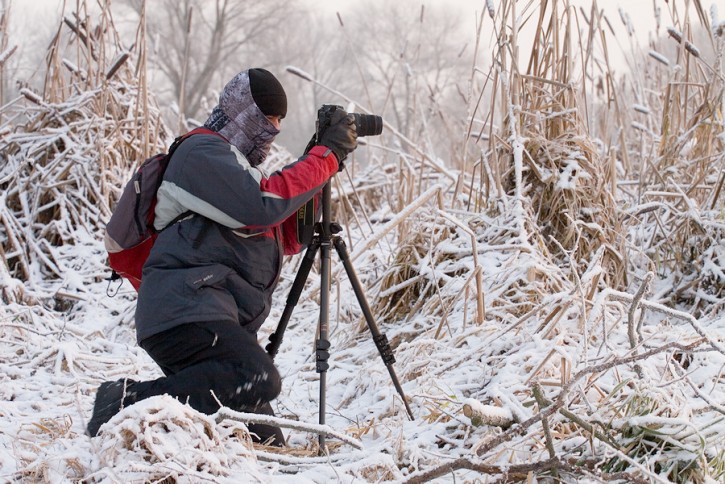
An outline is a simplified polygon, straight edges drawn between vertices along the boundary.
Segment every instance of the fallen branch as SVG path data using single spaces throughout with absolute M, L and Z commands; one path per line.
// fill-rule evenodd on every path
M 238 412 L 222 406 L 213 416 L 217 424 L 226 419 L 238 421 L 246 424 L 250 423 L 271 425 L 296 430 L 305 431 L 316 434 L 336 438 L 352 446 L 357 449 L 363 449 L 363 442 L 336 431 L 327 425 L 323 425 L 299 422 L 272 416 L 250 413 Z
M 485 405 L 473 399 L 467 399 L 463 406 L 463 414 L 470 419 L 472 425 L 477 427 L 484 425 L 494 426 L 506 429 L 516 422 L 514 417 L 510 411 L 504 408 L 489 405 Z
M 689 323 L 698 335 L 702 337 L 713 349 L 724 355 L 725 355 L 725 346 L 711 338 L 698 322 L 696 318 L 688 313 L 668 307 L 662 304 L 642 299 L 639 304 L 643 307 Z M 623 292 L 614 290 L 607 288 L 601 292 L 596 305 L 607 299 L 609 299 L 632 304 L 634 301 L 634 296 Z
M 547 450 L 552 459 L 556 458 L 556 452 L 551 434 L 548 418 L 542 418 L 542 422 Z M 536 401 L 540 409 L 546 408 L 550 403 L 545 399 L 542 388 L 537 381 L 532 387 L 532 391 Z
M 289 455 L 283 448 L 278 452 L 261 450 L 255 448 L 255 455 L 258 460 L 264 462 L 275 462 L 283 465 L 302 466 L 327 465 L 333 462 L 340 462 L 353 459 L 362 459 L 368 456 L 363 452 L 354 452 L 343 454 L 337 454 L 306 456 L 301 456 Z
M 495 437 L 478 449 L 477 454 L 481 457 L 499 445 L 510 440 L 514 437 L 523 434 L 530 426 L 560 410 L 564 406 L 566 398 L 580 379 L 589 374 L 600 373 L 621 365 L 629 364 L 643 360 L 660 353 L 673 349 L 677 349 L 684 352 L 691 351 L 705 341 L 701 339 L 688 345 L 684 345 L 678 342 L 673 342 L 637 355 L 615 358 L 607 362 L 585 368 L 575 374 L 572 378 L 563 388 L 551 406 L 545 408 L 535 415 L 517 425 L 512 426 L 509 430 Z
M 524 464 L 504 465 L 491 465 L 473 461 L 464 457 L 441 465 L 428 471 L 411 475 L 403 482 L 407 484 L 413 484 L 429 482 L 430 480 L 460 469 L 468 469 L 484 474 L 504 476 L 506 482 L 519 479 L 525 480 L 528 474 L 534 472 L 538 473 L 549 471 L 560 470 L 573 475 L 593 475 L 605 482 L 620 480 L 626 482 L 641 484 L 645 484 L 650 481 L 626 472 L 610 473 L 599 472 L 597 467 L 601 464 L 600 460 L 585 460 L 570 458 L 565 460 L 558 458 Z
M 407 484 L 413 484 L 429 482 L 432 479 L 460 469 L 466 469 L 476 471 L 484 474 L 497 475 L 505 475 L 510 477 L 513 475 L 525 475 L 531 472 L 538 472 L 551 470 L 551 469 L 560 467 L 565 464 L 558 459 L 549 459 L 545 461 L 516 465 L 507 465 L 501 466 L 484 464 L 472 461 L 468 458 L 459 458 L 430 470 L 422 473 L 414 474 L 404 481 Z

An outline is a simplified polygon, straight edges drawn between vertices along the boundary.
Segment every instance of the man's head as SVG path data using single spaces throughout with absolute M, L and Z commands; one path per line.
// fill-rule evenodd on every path
M 205 126 L 225 136 L 247 159 L 255 167 L 267 157 L 273 139 L 279 132 L 281 119 L 286 115 L 287 107 L 286 93 L 279 82 L 268 70 L 253 68 L 239 73 L 226 85 L 220 95 L 219 103 L 206 122 Z
M 275 124 L 273 118 L 278 123 L 286 116 L 287 110 L 287 101 L 286 94 L 281 84 L 274 75 L 265 69 L 257 68 L 253 68 L 248 70 L 251 93 L 255 103 L 264 114 Z M 279 125 L 275 126 L 279 129 Z

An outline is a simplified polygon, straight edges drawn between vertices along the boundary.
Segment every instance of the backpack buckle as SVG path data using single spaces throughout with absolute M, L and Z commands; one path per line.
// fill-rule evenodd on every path
M 117 295 L 123 282 L 122 278 L 116 271 L 112 271 L 111 276 L 104 279 L 109 282 L 106 289 L 106 293 L 108 297 L 113 297 Z M 111 286 L 112 282 L 118 280 L 119 283 L 115 290 L 111 291 Z

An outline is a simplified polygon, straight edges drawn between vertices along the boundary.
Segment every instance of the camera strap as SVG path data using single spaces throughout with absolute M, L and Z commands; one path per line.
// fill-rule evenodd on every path
M 314 234 L 315 214 L 315 196 L 304 205 L 297 210 L 297 241 L 302 245 L 309 245 Z

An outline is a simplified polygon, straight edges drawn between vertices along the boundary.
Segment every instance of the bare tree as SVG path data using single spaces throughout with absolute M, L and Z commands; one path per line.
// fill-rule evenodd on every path
M 277 141 L 295 153 L 304 148 L 315 129 L 316 110 L 324 103 L 342 103 L 340 99 L 331 95 L 329 91 L 288 72 L 286 68 L 291 66 L 307 72 L 317 81 L 334 89 L 343 88 L 355 84 L 339 82 L 349 73 L 353 65 L 349 58 L 344 57 L 345 42 L 334 12 L 308 8 L 297 12 L 282 28 L 283 34 L 275 37 L 265 44 L 264 50 L 267 57 L 275 60 L 269 64 L 276 67 L 275 72 L 279 77 L 286 90 L 288 99 L 288 114 L 282 131 Z
M 285 86 L 290 104 L 289 115 L 279 141 L 294 150 L 304 146 L 314 128 L 314 113 L 320 104 L 344 102 L 323 85 L 342 93 L 394 124 L 401 132 L 412 139 L 424 133 L 437 139 L 425 139 L 424 144 L 443 147 L 458 141 L 448 120 L 466 112 L 465 85 L 470 78 L 471 50 L 462 39 L 468 37 L 461 27 L 461 19 L 451 10 L 416 9 L 381 1 L 361 5 L 342 18 L 329 11 L 302 7 L 283 0 L 256 2 L 252 0 L 154 0 L 122 0 L 140 13 L 146 7 L 149 35 L 155 48 L 150 64 L 158 67 L 169 90 L 165 92 L 155 83 L 155 93 L 169 105 L 175 104 L 182 124 L 188 118 L 202 118 L 216 100 L 209 89 L 217 89 L 241 68 L 253 66 L 267 67 L 278 75 Z M 309 73 L 319 84 L 308 83 L 284 71 L 289 64 Z
M 457 9 L 423 7 L 415 1 L 389 2 L 372 0 L 358 5 L 339 16 L 334 11 L 316 10 L 298 16 L 284 29 L 285 35 L 276 39 L 276 43 L 264 47 L 269 51 L 273 50 L 277 58 L 289 59 L 289 64 L 302 70 L 316 81 L 312 83 L 288 75 L 285 85 L 294 96 L 291 101 L 298 104 L 286 124 L 285 137 L 297 145 L 309 138 L 314 111 L 323 103 L 345 104 L 333 90 L 361 104 L 356 110 L 364 108 L 381 115 L 407 137 L 437 149 L 438 155 L 447 156 L 460 143 L 463 130 L 460 126 L 467 111 L 467 88 L 470 78 L 473 46 L 468 46 L 466 41 L 475 30 L 475 17 L 470 19 L 468 32 Z M 291 134 L 292 115 L 301 118 Z M 420 9 L 411 9 L 411 4 L 418 4 Z M 422 132 L 430 139 L 420 140 Z
M 182 118 L 201 116 L 205 97 L 209 95 L 215 81 L 223 82 L 244 67 L 269 65 L 274 59 L 265 58 L 263 45 L 281 34 L 276 25 L 284 23 L 284 19 L 293 12 L 294 2 L 283 0 L 267 0 L 263 2 L 252 0 L 179 0 L 162 0 L 151 3 L 144 0 L 125 0 L 140 14 L 146 9 L 149 33 L 154 42 L 155 62 L 162 73 L 178 106 Z
M 411 10 L 409 4 L 386 2 L 374 2 L 358 7 L 339 22 L 341 29 L 337 50 L 326 53 L 327 59 L 337 65 L 337 69 L 328 73 L 330 81 L 338 91 L 346 93 L 395 125 L 402 134 L 432 148 L 436 146 L 439 155 L 448 155 L 445 147 L 461 141 L 451 119 L 461 121 L 466 112 L 466 86 L 470 77 L 472 48 L 464 41 L 475 28 L 474 18 L 470 21 L 470 33 L 462 29 L 462 19 L 454 9 L 430 9 L 421 5 L 418 10 Z M 429 139 L 418 139 L 424 133 Z

